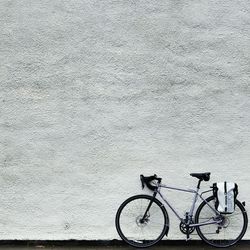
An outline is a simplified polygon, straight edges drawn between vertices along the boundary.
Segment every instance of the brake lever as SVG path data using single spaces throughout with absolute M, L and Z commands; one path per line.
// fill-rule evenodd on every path
M 158 183 L 161 183 L 162 178 L 157 177 L 156 173 L 155 175 L 154 173 L 155 181 L 156 179 Z

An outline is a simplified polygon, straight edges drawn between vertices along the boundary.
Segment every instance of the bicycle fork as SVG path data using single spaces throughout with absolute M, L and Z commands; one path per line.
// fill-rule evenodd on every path
M 150 201 L 148 206 L 141 220 L 139 221 L 142 223 L 144 223 L 146 220 L 148 216 L 148 212 L 157 194 L 157 193 L 158 192 L 154 191 L 152 198 Z

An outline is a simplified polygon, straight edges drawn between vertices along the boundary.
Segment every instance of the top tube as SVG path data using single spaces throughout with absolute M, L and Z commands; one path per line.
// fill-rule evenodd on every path
M 198 191 L 199 189 L 196 190 L 192 189 L 185 189 L 173 187 L 161 184 L 159 184 L 159 187 L 166 188 L 166 189 L 170 189 L 178 191 L 186 192 L 193 193 L 198 193 Z

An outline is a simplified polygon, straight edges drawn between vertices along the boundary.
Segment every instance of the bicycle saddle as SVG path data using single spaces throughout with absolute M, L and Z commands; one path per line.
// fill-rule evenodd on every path
M 191 173 L 190 175 L 193 177 L 195 177 L 202 181 L 204 180 L 205 181 L 209 181 L 210 179 L 210 174 L 212 173 L 208 172 L 204 172 L 206 173 Z

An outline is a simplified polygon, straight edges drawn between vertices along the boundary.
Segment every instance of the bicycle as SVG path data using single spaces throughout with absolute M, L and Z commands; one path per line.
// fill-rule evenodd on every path
M 215 198 L 213 195 L 203 199 L 202 195 L 212 191 L 212 189 L 199 193 L 201 182 L 210 180 L 210 173 L 191 173 L 190 175 L 199 179 L 196 190 L 173 187 L 161 184 L 162 178 L 157 177 L 156 175 L 147 177 L 140 175 L 142 190 L 145 185 L 153 192 L 153 196 L 141 194 L 130 197 L 121 204 L 116 214 L 115 223 L 119 236 L 127 243 L 133 247 L 142 248 L 153 246 L 164 237 L 168 235 L 169 227 L 169 217 L 166 209 L 162 202 L 156 198 L 157 193 L 169 208 L 170 208 L 180 221 L 179 230 L 185 234 L 189 241 L 190 235 L 196 230 L 200 238 L 209 245 L 216 247 L 228 247 L 233 245 L 242 239 L 247 229 L 248 219 L 247 213 L 245 209 L 245 202 L 235 201 L 235 211 L 231 214 L 225 214 L 218 212 L 215 208 Z M 194 194 L 193 201 L 190 210 L 185 213 L 185 218 L 181 217 L 176 210 L 161 193 L 161 188 L 169 189 L 177 191 L 186 192 Z M 202 201 L 196 211 L 194 218 L 193 217 L 196 203 L 199 197 Z

